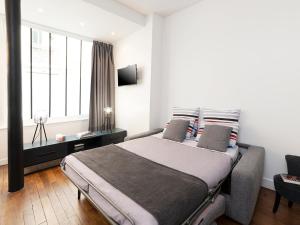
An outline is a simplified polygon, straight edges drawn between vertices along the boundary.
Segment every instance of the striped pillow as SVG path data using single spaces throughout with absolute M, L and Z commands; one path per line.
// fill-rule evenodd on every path
M 199 116 L 200 112 L 200 108 L 189 108 L 173 107 L 172 110 L 173 111 L 172 115 L 172 119 L 179 119 L 188 120 L 190 121 L 189 126 L 187 130 L 186 137 L 186 139 L 193 139 L 195 136 L 197 132 L 198 128 Z
M 199 127 L 196 139 L 196 141 L 199 141 L 204 129 L 205 125 L 218 125 L 232 127 L 232 131 L 230 136 L 229 147 L 234 147 L 236 144 L 238 137 L 239 128 L 239 124 L 240 110 L 220 110 L 208 109 L 204 109 L 203 112 L 203 120 L 200 127 Z

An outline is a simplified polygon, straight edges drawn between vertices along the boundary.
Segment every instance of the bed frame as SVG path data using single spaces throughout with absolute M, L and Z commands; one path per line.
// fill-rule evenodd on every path
M 252 217 L 256 203 L 261 183 L 264 163 L 264 149 L 265 148 L 238 143 L 241 153 L 241 154 L 233 166 L 229 176 L 230 182 L 230 190 L 227 194 L 223 193 L 226 200 L 226 215 L 242 224 L 247 225 L 251 222 Z M 197 218 L 214 200 L 220 193 L 222 186 L 228 182 L 228 178 L 220 182 L 214 190 L 210 192 L 203 202 L 181 225 L 191 225 Z M 109 217 L 93 200 L 86 191 L 81 188 L 71 180 L 74 185 L 78 188 L 78 200 L 80 197 L 81 193 L 92 203 L 97 210 L 106 217 L 110 224 L 115 225 L 119 225 Z M 94 186 L 91 184 L 74 169 L 68 165 L 72 169 L 95 190 L 113 207 L 118 211 L 133 225 L 135 225 L 134 221 L 124 212 Z M 149 136 L 162 132 L 163 129 L 156 129 L 154 130 L 125 138 L 126 141 Z
M 226 193 L 220 193 L 225 196 L 226 202 L 226 215 L 232 219 L 244 225 L 249 225 L 252 219 L 261 185 L 264 168 L 265 149 L 262 147 L 240 143 L 238 143 L 239 148 L 241 155 L 240 159 L 232 170 L 231 174 L 228 178 L 227 182 L 229 183 L 230 190 Z M 153 135 L 159 133 L 163 131 L 163 129 L 159 128 L 151 131 L 146 132 L 125 138 L 125 141 L 131 140 L 148 136 Z
M 224 178 L 217 186 L 217 187 L 210 191 L 208 195 L 197 209 L 180 225 L 191 225 L 197 218 L 216 198 L 220 193 L 223 184 L 225 180 Z M 100 191 L 84 177 L 74 168 L 72 166 L 68 165 L 74 172 L 84 180 L 102 197 L 114 208 L 126 218 L 131 224 L 131 225 L 135 225 L 133 219 L 128 216 L 125 212 L 116 205 L 106 196 Z M 84 190 L 78 185 L 70 179 L 71 182 L 77 187 L 78 191 L 78 200 L 80 200 L 82 194 L 86 197 L 97 210 L 108 220 L 111 225 L 119 225 L 107 215 L 94 201 L 85 190 Z M 62 165 L 63 169 L 62 170 L 65 174 L 65 165 Z

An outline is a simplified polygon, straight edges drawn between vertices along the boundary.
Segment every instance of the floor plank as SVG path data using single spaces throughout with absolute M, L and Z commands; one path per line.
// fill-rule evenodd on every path
M 33 212 L 36 224 L 41 224 L 44 222 L 46 222 L 46 219 L 43 207 L 42 206 L 39 194 L 38 193 L 37 186 L 36 188 L 35 174 L 31 174 L 33 175 L 27 176 L 24 178 L 29 180 L 29 181 L 26 187 L 25 185 L 25 190 L 26 188 L 30 189 L 30 196 L 32 207 Z
M 14 193 L 8 193 L 7 171 L 7 166 L 1 166 L 0 171 L 0 225 L 86 225 L 109 225 L 104 216 L 99 213 L 83 196 L 79 202 L 77 199 L 77 189 L 64 175 L 58 166 L 44 171 L 25 176 L 25 188 L 18 192 Z M 273 191 L 262 188 L 259 197 L 258 202 L 251 225 L 300 225 L 300 204 L 294 204 L 293 208 L 288 208 L 288 204 L 286 200 L 282 200 L 278 211 L 275 215 L 272 212 L 274 197 Z M 237 225 L 239 224 L 224 216 L 217 220 L 219 225 Z
M 53 208 L 53 213 L 54 213 L 57 219 L 57 222 L 60 224 L 66 225 L 70 224 L 70 222 L 68 218 L 64 212 L 60 203 L 57 197 L 52 188 L 52 183 L 56 182 L 55 181 L 55 179 L 53 179 L 53 174 L 51 170 L 47 170 L 40 173 L 40 177 L 43 182 L 45 185 L 45 191 L 46 191 L 49 202 L 48 204 L 51 205 L 52 210 Z

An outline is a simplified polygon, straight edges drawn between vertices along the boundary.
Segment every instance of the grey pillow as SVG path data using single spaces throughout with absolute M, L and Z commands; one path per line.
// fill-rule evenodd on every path
M 183 142 L 184 138 L 185 140 L 187 130 L 190 122 L 189 120 L 183 120 L 177 119 L 179 120 L 171 120 L 169 124 L 167 126 L 162 138 L 172 140 L 178 142 Z
M 227 150 L 232 129 L 231 127 L 216 125 L 206 125 L 198 143 L 197 146 L 198 147 L 214 150 L 215 150 L 222 152 L 228 151 Z

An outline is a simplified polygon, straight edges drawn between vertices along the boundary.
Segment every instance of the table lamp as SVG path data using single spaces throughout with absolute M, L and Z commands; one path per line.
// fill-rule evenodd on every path
M 44 124 L 47 122 L 48 116 L 47 112 L 45 111 L 40 111 L 36 112 L 33 119 L 34 119 L 34 124 L 35 122 L 36 126 L 32 142 L 32 145 L 38 137 L 39 135 L 40 139 L 40 146 L 42 143 L 42 137 L 44 133 L 44 135 L 47 143 L 47 137 Z M 38 134 L 37 132 L 38 130 Z
M 110 130 L 112 132 L 111 118 L 112 114 L 113 111 L 111 107 L 105 107 L 104 110 L 105 115 L 104 130 Z

